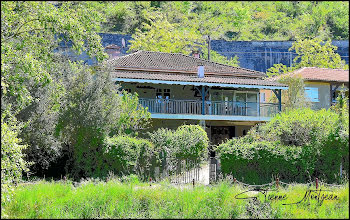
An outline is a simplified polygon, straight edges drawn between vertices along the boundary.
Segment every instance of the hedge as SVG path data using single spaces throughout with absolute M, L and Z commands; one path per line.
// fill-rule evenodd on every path
M 275 116 L 271 121 L 252 128 L 245 137 L 230 140 L 218 146 L 217 149 L 221 162 L 221 169 L 224 175 L 231 174 L 238 179 L 254 184 L 270 182 L 277 176 L 286 181 L 308 182 L 317 177 L 328 182 L 340 181 L 339 174 L 340 163 L 342 163 L 343 169 L 347 170 L 349 166 L 349 137 L 348 130 L 343 126 L 338 114 L 335 113 L 330 110 L 322 110 L 316 111 L 309 109 L 298 109 L 281 113 Z

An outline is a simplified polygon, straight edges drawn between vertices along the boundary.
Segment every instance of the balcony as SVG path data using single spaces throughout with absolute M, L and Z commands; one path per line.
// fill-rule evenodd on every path
M 151 99 L 139 98 L 139 102 L 143 107 L 147 107 L 149 112 L 153 114 L 168 114 L 195 115 L 218 116 L 240 116 L 267 117 L 271 117 L 275 114 L 279 112 L 278 108 L 278 104 L 274 103 L 241 102 L 227 101 L 204 101 L 204 109 L 202 108 L 203 102 L 200 100 L 184 100 L 162 99 Z

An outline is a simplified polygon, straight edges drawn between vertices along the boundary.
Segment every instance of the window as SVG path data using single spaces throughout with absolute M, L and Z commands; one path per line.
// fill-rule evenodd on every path
M 260 94 L 260 101 L 261 103 L 265 103 L 266 99 L 265 97 L 265 93 L 263 92 L 261 93 Z
M 162 98 L 162 89 L 156 89 L 156 98 Z
M 170 89 L 156 89 L 156 98 L 160 98 L 169 99 L 170 97 Z
M 305 87 L 305 93 L 306 97 L 310 99 L 311 102 L 319 102 L 318 88 L 310 87 Z
M 164 94 L 164 98 L 167 99 L 171 98 L 170 97 L 170 89 L 164 89 L 164 93 L 162 94 Z

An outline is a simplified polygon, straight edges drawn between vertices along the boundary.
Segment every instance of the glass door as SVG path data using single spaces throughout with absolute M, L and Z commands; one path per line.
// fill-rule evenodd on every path
M 235 93 L 234 99 L 235 103 L 235 110 L 237 115 L 257 116 L 258 114 L 258 93 L 254 92 L 240 92 L 238 91 L 236 92 Z
M 234 101 L 234 113 L 237 115 L 246 115 L 246 93 L 242 92 L 235 92 Z
M 256 93 L 246 93 L 247 95 L 247 115 L 250 116 L 257 116 L 258 114 L 258 94 Z

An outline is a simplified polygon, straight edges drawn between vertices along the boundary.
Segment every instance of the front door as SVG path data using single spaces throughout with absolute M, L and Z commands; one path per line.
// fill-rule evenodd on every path
M 235 127 L 233 126 L 212 126 L 211 129 L 211 142 L 213 145 L 217 145 L 235 136 Z

